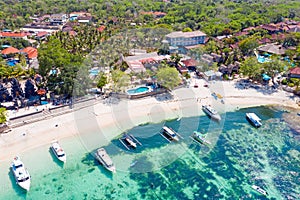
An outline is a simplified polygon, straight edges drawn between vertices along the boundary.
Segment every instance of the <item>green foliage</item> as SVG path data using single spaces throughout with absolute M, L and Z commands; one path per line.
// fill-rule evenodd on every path
M 291 82 L 287 85 L 290 87 L 294 87 L 295 85 L 295 84 Z
M 49 43 L 42 44 L 39 50 L 39 55 L 38 59 L 40 64 L 39 71 L 40 74 L 45 77 L 46 81 L 45 86 L 54 91 L 58 94 L 72 95 L 74 92 L 74 95 L 81 95 L 85 94 L 85 88 L 90 85 L 90 79 L 88 75 L 88 68 L 89 64 L 85 63 L 81 65 L 82 61 L 82 57 L 79 55 L 70 53 L 65 49 L 63 48 L 62 44 L 58 39 L 54 38 L 50 38 Z M 57 69 L 61 73 L 52 75 L 48 73 L 53 69 Z M 73 84 L 76 79 L 76 85 Z
M 127 87 L 128 86 L 130 82 L 130 78 L 129 75 L 124 72 L 120 70 L 116 69 L 117 70 L 112 71 L 111 76 L 112 74 L 112 79 L 114 83 L 114 90 L 117 91 L 124 91 L 125 87 Z
M 240 49 L 244 55 L 251 55 L 253 54 L 253 50 L 260 45 L 258 44 L 257 39 L 256 37 L 255 37 L 250 37 L 245 39 L 241 41 L 240 40 L 239 47 Z
M 171 90 L 175 87 L 180 83 L 179 73 L 178 72 L 175 68 L 169 67 L 168 67 L 159 68 L 159 69 L 157 73 L 157 79 L 160 84 L 165 87 Z
M 101 91 L 103 87 L 108 83 L 106 75 L 104 73 L 100 73 L 97 78 L 98 78 L 97 85 L 97 87 L 101 89 Z
M 0 110 L 0 124 L 7 122 L 6 121 L 6 108 L 1 107 Z
M 284 71 L 285 66 L 287 66 L 287 63 L 286 63 L 280 59 L 278 58 L 271 58 L 273 59 L 269 62 L 262 63 L 262 67 L 264 72 L 265 73 L 272 77 L 273 77 L 278 73 L 280 73 Z
M 191 78 L 190 74 L 188 73 L 187 73 L 183 76 L 187 79 Z
M 192 32 L 193 30 L 189 27 L 184 28 L 182 31 L 185 32 Z
M 285 85 L 289 84 L 288 83 L 287 79 L 283 79 L 281 83 L 281 84 Z
M 28 40 L 20 39 L 4 38 L 2 39 L 0 39 L 0 46 L 5 45 L 9 45 L 18 49 L 22 49 L 27 47 L 30 46 L 30 42 L 29 44 Z
M 261 64 L 259 63 L 255 57 L 247 57 L 245 61 L 241 63 L 240 70 L 239 70 L 244 76 L 248 76 L 250 78 L 257 80 L 259 80 L 261 76 L 262 72 Z
M 272 22 L 276 23 L 281 21 L 285 18 L 290 18 L 296 20 L 300 18 L 300 2 L 292 0 L 282 1 L 284 0 L 268 1 L 251 1 L 253 0 L 237 1 L 228 0 L 216 1 L 207 0 L 199 1 L 175 1 L 165 2 L 156 0 L 152 1 L 137 0 L 133 2 L 130 1 L 94 0 L 76 1 L 72 0 L 59 1 L 49 0 L 47 1 L 38 0 L 34 1 L 1 1 L 0 4 L 1 9 L 0 14 L 0 28 L 17 28 L 22 26 L 30 21 L 30 16 L 57 13 L 69 13 L 75 11 L 86 11 L 91 12 L 95 20 L 102 23 L 119 28 L 124 27 L 130 22 L 145 23 L 152 25 L 157 25 L 164 24 L 176 30 L 182 30 L 185 26 L 195 30 L 200 29 L 209 35 L 213 36 L 227 32 L 229 29 L 233 32 L 237 32 L 244 28 L 251 26 L 255 26 Z M 151 15 L 140 14 L 141 11 L 156 11 L 167 12 L 166 16 L 158 20 Z M 117 21 L 112 20 L 117 18 Z
M 224 74 L 223 77 L 224 80 L 229 80 L 229 78 L 227 74 Z

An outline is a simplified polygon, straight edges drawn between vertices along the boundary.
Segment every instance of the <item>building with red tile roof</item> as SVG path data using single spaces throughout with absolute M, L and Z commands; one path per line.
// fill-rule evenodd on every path
M 246 31 L 241 31 L 243 32 L 238 32 L 233 35 L 238 36 L 248 35 L 250 33 Z
M 38 53 L 37 49 L 36 49 L 32 47 L 27 47 L 23 49 L 19 52 L 25 53 L 27 55 L 28 59 L 32 59 L 37 58 L 38 54 Z
M 271 43 L 271 40 L 268 38 L 264 38 L 258 41 L 260 42 L 257 43 L 262 44 Z
M 1 51 L 1 54 L 4 55 L 12 54 L 19 53 L 19 50 L 13 47 L 9 47 Z
M 23 39 L 27 39 L 28 34 L 24 32 L 15 33 L 13 32 L 0 32 L 0 39 L 3 38 L 9 38 L 18 39 L 22 38 Z
M 300 78 L 300 67 L 293 67 L 295 68 L 291 68 L 289 71 L 289 77 L 292 78 Z

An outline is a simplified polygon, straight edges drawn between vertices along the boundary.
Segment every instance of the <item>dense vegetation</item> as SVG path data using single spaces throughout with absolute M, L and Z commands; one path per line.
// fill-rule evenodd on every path
M 295 0 L 274 0 L 270 1 L 266 0 L 193 0 L 187 1 L 175 0 L 168 2 L 164 2 L 160 0 L 149 1 L 141 0 L 132 1 L 122 0 L 118 1 L 112 0 L 107 1 L 101 0 L 92 0 L 78 1 L 72 0 L 60 1 L 48 0 L 50 1 L 35 0 L 37 1 L 25 0 L 21 1 L 15 0 L 1 0 L 0 5 L 1 9 L 0 14 L 0 28 L 17 28 L 31 21 L 30 16 L 64 12 L 69 13 L 73 11 L 86 11 L 92 13 L 96 22 L 107 24 L 113 24 L 124 27 L 129 24 L 123 22 L 133 22 L 140 23 L 147 22 L 149 26 L 159 25 L 160 26 L 171 27 L 176 30 L 181 30 L 188 27 L 194 30 L 200 29 L 210 35 L 216 35 L 228 30 L 233 31 L 239 31 L 244 28 L 271 22 L 279 22 L 286 18 L 300 20 L 300 2 Z M 148 15 L 140 14 L 141 11 L 156 11 L 167 12 L 166 16 L 159 20 L 154 20 L 152 15 Z
M 182 30 L 186 31 L 201 30 L 210 36 L 227 35 L 238 32 L 247 27 L 280 22 L 286 18 L 300 20 L 300 2 L 293 0 L 276 0 L 272 1 L 264 0 L 192 0 L 188 1 L 174 0 L 166 3 L 160 0 L 151 1 L 137 0 L 133 2 L 124 0 L 118 1 L 89 0 L 81 1 L 74 0 L 58 1 L 51 0 L 47 1 L 38 0 L 34 1 L 26 0 L 21 1 L 15 0 L 0 0 L 0 28 L 16 29 L 31 21 L 31 16 L 40 16 L 44 14 L 61 13 L 69 13 L 75 11 L 84 11 L 89 12 L 93 15 L 96 26 L 78 26 L 73 28 L 77 32 L 76 36 L 67 33 L 59 32 L 48 38 L 47 42 L 42 44 L 39 49 L 40 74 L 45 78 L 41 87 L 46 87 L 50 90 L 60 94 L 72 95 L 73 91 L 80 96 L 91 83 L 88 77 L 88 70 L 92 67 L 109 68 L 114 70 L 110 77 L 103 76 L 103 72 L 95 81 L 95 84 L 102 88 L 108 80 L 112 80 L 115 88 L 125 88 L 132 76 L 139 76 L 139 74 L 123 74 L 128 66 L 120 61 L 120 54 L 126 56 L 131 48 L 142 48 L 148 51 L 155 51 L 159 49 L 164 35 L 172 30 Z M 222 64 L 228 65 L 253 55 L 253 49 L 259 45 L 258 40 L 269 36 L 265 30 L 257 30 L 246 36 L 238 36 L 226 39 L 222 42 L 218 42 L 212 39 L 204 46 L 192 51 L 193 57 L 198 58 L 204 53 L 214 53 L 225 55 L 221 63 L 215 63 L 209 68 L 217 68 Z M 283 67 L 275 68 L 277 64 L 284 66 L 281 61 L 266 64 L 262 67 L 249 58 L 241 67 L 245 75 L 255 78 L 264 72 L 271 75 L 276 71 L 281 71 Z M 282 43 L 294 43 L 298 48 L 287 53 L 292 61 L 295 55 L 300 55 L 299 34 L 290 34 Z M 158 19 L 151 15 L 140 13 L 144 11 L 158 11 L 168 13 L 165 17 Z M 106 28 L 103 33 L 96 30 L 99 24 L 104 24 Z M 1 77 L 8 77 L 12 74 L 6 71 L 0 74 Z M 16 74 L 22 74 L 20 67 L 15 67 Z M 143 76 L 159 75 L 148 71 Z M 14 45 L 12 41 L 2 41 L 1 43 Z M 259 68 L 255 73 L 248 66 Z M 238 44 L 237 48 L 230 48 L 234 44 Z M 134 28 L 133 32 L 123 30 Z M 136 22 L 137 27 L 129 24 Z M 19 40 L 18 44 L 25 46 Z M 57 73 L 51 74 L 54 69 Z M 176 86 L 171 84 L 170 88 Z M 208 65 L 203 68 L 208 69 Z

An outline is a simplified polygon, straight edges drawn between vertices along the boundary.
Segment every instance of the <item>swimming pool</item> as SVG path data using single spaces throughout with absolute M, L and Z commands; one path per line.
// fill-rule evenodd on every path
M 259 63 L 270 62 L 271 60 L 271 59 L 264 56 L 259 55 L 258 54 L 257 59 Z
M 131 95 L 135 95 L 142 94 L 152 91 L 153 90 L 149 87 L 145 86 L 140 86 L 142 87 L 139 87 L 132 89 L 127 90 L 127 94 Z

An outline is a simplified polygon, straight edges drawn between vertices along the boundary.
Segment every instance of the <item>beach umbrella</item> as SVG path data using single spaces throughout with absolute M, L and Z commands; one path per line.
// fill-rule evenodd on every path
M 42 95 L 46 94 L 46 90 L 44 89 L 39 89 L 37 92 L 38 95 Z

